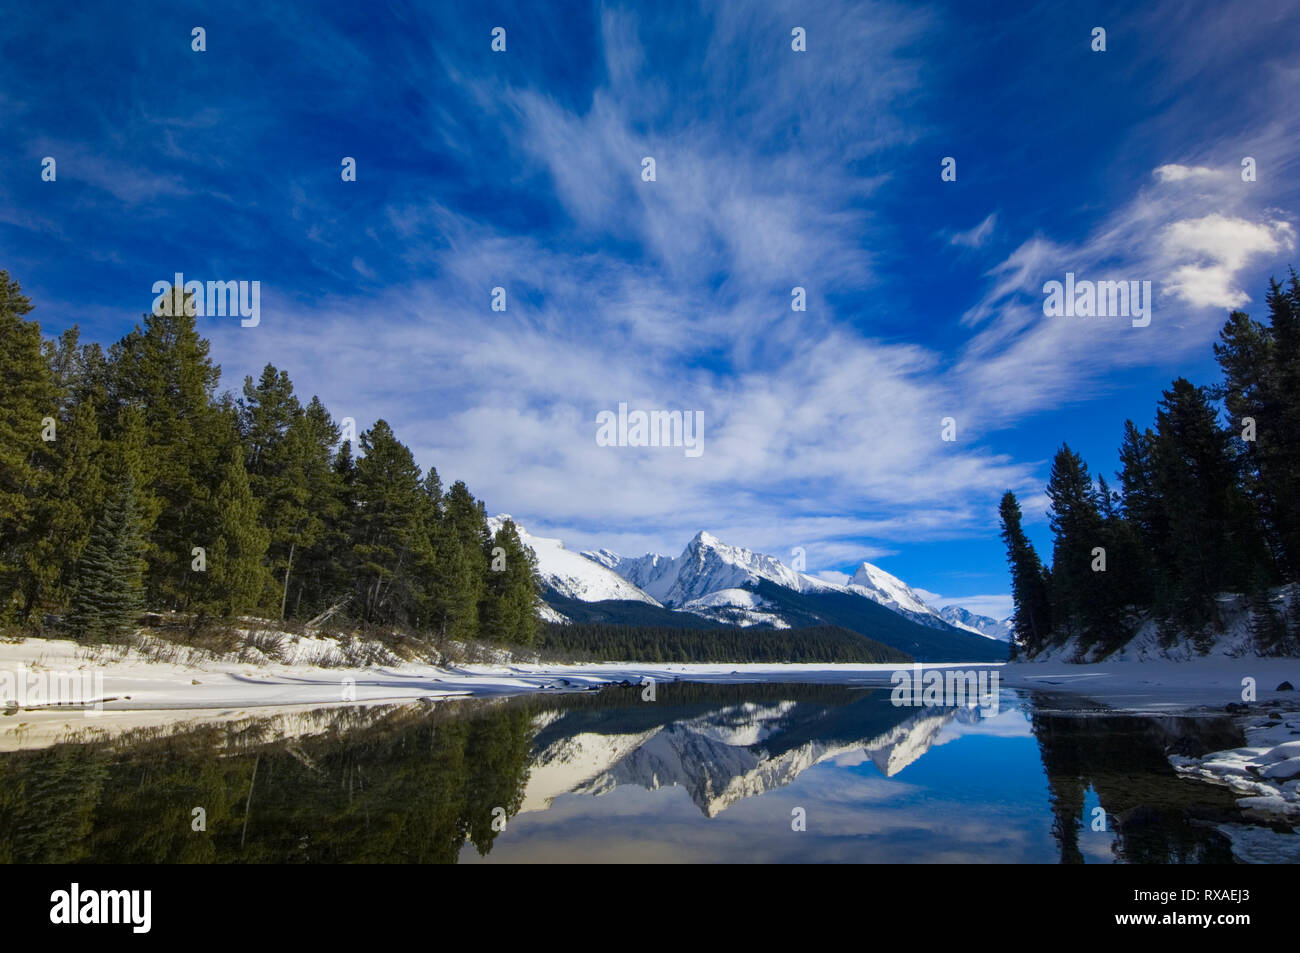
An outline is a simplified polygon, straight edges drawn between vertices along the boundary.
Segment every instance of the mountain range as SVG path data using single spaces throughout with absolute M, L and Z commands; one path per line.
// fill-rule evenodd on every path
M 716 626 L 787 628 L 831 624 L 847 628 L 905 652 L 919 661 L 995 661 L 1007 658 L 1008 624 L 953 606 L 937 611 L 901 580 L 867 561 L 860 564 L 846 583 L 832 582 L 792 569 L 775 557 L 727 544 L 705 531 L 699 532 L 676 558 L 655 553 L 628 557 L 606 549 L 578 553 L 567 549 L 560 539 L 535 536 L 516 523 L 522 542 L 535 552 L 543 588 L 543 618 L 552 622 L 590 622 L 696 628 Z M 500 515 L 488 520 L 493 531 L 510 516 Z

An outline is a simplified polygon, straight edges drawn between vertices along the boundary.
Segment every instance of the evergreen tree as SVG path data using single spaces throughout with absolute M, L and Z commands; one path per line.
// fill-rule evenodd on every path
M 105 354 L 98 345 L 81 346 L 76 326 L 44 344 L 38 325 L 23 318 L 32 309 L 16 283 L 0 271 L 0 400 L 5 409 L 0 429 L 0 621 L 25 618 L 38 606 L 65 613 L 80 638 L 111 637 L 126 631 L 141 605 L 223 616 L 254 609 L 305 616 L 352 601 L 351 612 L 365 621 L 408 624 L 464 639 L 478 635 L 480 610 L 491 622 L 494 638 L 525 645 L 535 639 L 537 595 L 534 560 L 511 523 L 490 539 L 485 507 L 459 482 L 444 494 L 436 469 L 422 477 L 411 454 L 382 420 L 362 437 L 359 461 L 333 422 L 318 398 L 300 406 L 287 373 L 267 364 L 257 382 L 246 378 L 241 400 L 217 393 L 221 370 L 209 358 L 209 343 L 197 334 L 191 300 L 179 289 Z M 488 559 L 495 544 L 505 556 L 505 569 L 489 579 Z
M 536 640 L 539 624 L 537 613 L 539 596 L 536 586 L 536 558 L 532 550 L 524 546 L 513 521 L 507 518 L 494 534 L 488 554 L 489 568 L 479 609 L 480 636 L 491 641 L 520 645 L 530 645 Z
M 326 609 L 356 601 L 356 558 L 352 547 L 357 518 L 356 483 L 356 466 L 349 441 L 343 441 L 335 453 L 315 510 L 322 518 L 321 533 L 315 544 L 309 548 L 298 573 L 304 587 L 301 595 L 295 598 L 295 615 L 308 618 Z M 355 614 L 357 610 L 355 604 L 350 611 Z
M 291 573 L 302 577 L 296 585 L 292 614 L 297 614 L 304 592 L 322 586 L 322 554 L 318 549 L 338 519 L 342 505 L 340 479 L 333 465 L 333 449 L 339 438 L 339 430 L 318 398 L 313 397 L 306 409 L 295 416 L 286 435 L 284 453 L 290 475 L 286 482 L 292 491 L 285 496 L 294 504 L 291 512 L 287 506 L 280 508 L 280 525 L 285 526 L 289 549 L 285 557 L 282 581 L 281 616 L 290 612 Z M 310 592 L 309 607 L 335 594 L 337 588 L 326 592 Z M 273 534 L 275 522 L 271 521 Z
M 249 377 L 245 378 L 242 397 L 239 402 L 240 433 L 245 451 L 245 466 L 250 478 L 250 484 L 259 498 L 270 496 L 268 485 L 283 470 L 282 448 L 291 425 L 301 409 L 287 373 L 268 363 L 264 368 L 257 384 Z
M 1012 648 L 1021 647 L 1031 656 L 1047 645 L 1051 634 L 1051 624 L 1048 588 L 1048 577 L 1034 548 L 1022 529 L 1022 512 L 1012 491 L 1006 491 L 1000 504 L 1001 536 L 1006 545 L 1012 580 L 1012 591 L 1015 608 L 1012 623 L 1013 631 Z
M 1267 655 L 1288 655 L 1292 650 L 1290 630 L 1285 614 L 1274 607 L 1271 600 L 1269 587 L 1270 579 L 1261 573 L 1253 584 L 1248 600 L 1251 635 L 1257 649 Z
M 25 604 L 56 610 L 67 600 L 73 570 L 88 542 L 96 515 L 100 512 L 105 492 L 103 470 L 105 456 L 114 446 L 104 438 L 107 367 L 99 345 L 82 346 L 79 342 L 79 329 L 74 325 L 45 347 L 59 401 L 56 409 L 57 439 L 50 442 L 48 485 L 39 502 L 37 518 L 41 531 L 25 552 Z
M 436 606 L 433 624 L 442 635 L 459 639 L 471 639 L 479 636 L 479 605 L 484 595 L 489 570 L 487 554 L 490 549 L 490 538 L 483 508 L 474 498 L 463 481 L 456 481 L 443 499 L 443 515 L 435 543 L 435 557 L 440 570 L 434 586 Z
M 1256 507 L 1272 551 L 1286 579 L 1295 580 L 1300 572 L 1300 449 L 1293 438 L 1300 424 L 1300 284 L 1293 269 L 1287 288 L 1272 280 L 1266 299 L 1269 310 L 1269 326 L 1262 325 L 1241 311 L 1232 312 L 1214 349 L 1225 379 L 1215 395 L 1223 398 L 1233 436 L 1232 449 L 1244 457 L 1243 486 Z
M 1095 548 L 1104 547 L 1103 522 L 1095 489 L 1083 459 L 1063 444 L 1053 460 L 1047 491 L 1050 502 L 1049 518 L 1054 537 L 1050 595 L 1052 623 L 1064 632 L 1071 631 L 1081 636 L 1081 645 L 1089 645 L 1110 635 L 1103 629 L 1107 620 L 1096 617 L 1095 609 L 1106 585 L 1105 573 L 1094 570 Z
M 413 618 L 420 596 L 416 575 L 418 567 L 426 557 L 425 498 L 420 482 L 420 473 L 409 449 L 397 440 L 387 422 L 380 420 L 359 438 L 363 456 L 357 461 L 355 484 L 356 504 L 352 551 L 356 563 L 358 607 L 362 619 L 369 622 L 405 622 Z
M 53 463 L 51 442 L 42 439 L 48 418 L 57 416 L 58 393 L 43 349 L 39 324 L 23 319 L 33 308 L 7 271 L 0 271 L 0 438 L 0 620 L 26 616 L 32 609 L 35 594 L 26 557 L 34 541 L 42 537 L 46 528 L 41 525 L 41 502 L 49 491 Z
M 1121 470 L 1118 474 L 1121 490 L 1120 514 L 1125 532 L 1135 548 L 1131 581 L 1139 605 L 1148 606 L 1160 603 L 1165 584 L 1160 558 L 1167 544 L 1168 530 L 1165 514 L 1155 483 L 1153 451 L 1154 433 L 1148 428 L 1140 433 L 1131 420 L 1126 420 L 1120 451 Z
M 294 395 L 288 375 L 267 364 L 256 387 L 247 377 L 240 406 L 240 428 L 252 490 L 261 507 L 263 524 L 270 532 L 267 606 L 276 608 L 282 618 L 287 612 L 295 556 L 299 561 L 326 531 L 326 523 L 336 507 L 337 492 L 331 472 L 331 456 L 339 433 L 322 404 L 315 397 L 305 410 Z
M 208 358 L 209 344 L 196 332 L 192 308 L 185 307 L 178 289 L 172 295 L 172 306 L 144 316 L 144 322 L 114 346 L 110 353 L 110 413 L 127 404 L 143 410 L 148 444 L 146 482 L 159 507 L 147 550 L 146 594 L 153 606 L 182 608 L 191 583 L 191 548 L 213 535 L 211 502 L 227 472 L 223 456 L 231 445 L 231 411 L 215 398 L 220 371 Z
M 1195 629 L 1208 622 L 1221 623 L 1215 594 L 1225 591 L 1244 592 L 1268 561 L 1259 524 L 1237 483 L 1237 474 L 1228 434 L 1219 428 L 1215 411 L 1206 392 L 1181 377 L 1164 393 L 1158 407 L 1156 436 L 1153 445 L 1154 484 L 1169 536 L 1157 556 L 1170 581 L 1167 600 L 1176 622 Z
M 1097 482 L 1098 509 L 1102 519 L 1100 543 L 1106 557 L 1106 571 L 1097 578 L 1092 600 L 1086 613 L 1089 624 L 1104 653 L 1118 648 L 1134 634 L 1139 611 L 1150 604 L 1150 588 L 1148 564 L 1141 541 L 1135 529 L 1124 517 L 1121 494 L 1112 491 L 1103 476 L 1098 475 Z
M 84 552 L 77 564 L 67 620 L 67 625 L 74 637 L 84 641 L 113 641 L 130 637 L 143 606 L 143 576 L 144 562 L 135 479 L 131 466 L 119 460 L 107 497 Z
M 253 495 L 244 465 L 242 447 L 232 442 L 227 450 L 219 485 L 202 524 L 206 530 L 195 537 L 197 544 L 205 549 L 205 570 L 191 572 L 192 585 L 187 592 L 186 606 L 204 615 L 210 613 L 227 616 L 254 608 L 266 585 L 266 571 L 263 564 L 270 534 L 259 522 L 259 507 Z

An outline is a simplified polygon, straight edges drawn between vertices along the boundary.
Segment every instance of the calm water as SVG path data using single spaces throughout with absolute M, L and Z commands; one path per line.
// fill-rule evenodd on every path
M 0 756 L 0 859 L 10 862 L 500 862 L 504 861 L 1231 862 L 1226 840 L 1210 825 L 1242 819 L 1227 791 L 1176 777 L 1165 759 L 1168 751 L 1200 754 L 1244 743 L 1226 717 L 1126 716 L 1078 710 L 1080 702 L 1002 692 L 998 714 L 983 718 L 977 710 L 896 708 L 887 690 L 795 685 L 735 686 L 668 684 L 648 703 L 637 687 L 566 696 L 329 710 L 179 730 L 142 732 L 110 743 L 70 744 Z M 195 808 L 202 808 L 205 830 L 195 831 Z

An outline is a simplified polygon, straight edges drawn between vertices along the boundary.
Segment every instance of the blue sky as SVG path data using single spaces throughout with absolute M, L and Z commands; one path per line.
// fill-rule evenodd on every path
M 1050 456 L 1064 438 L 1109 477 L 1124 418 L 1149 423 L 1161 388 L 1180 373 L 1201 384 L 1216 379 L 1210 346 L 1231 306 L 1259 313 L 1266 280 L 1296 261 L 1299 69 L 1289 37 L 1300 35 L 1298 4 L 1037 4 L 1010 14 L 999 4 L 419 4 L 256 4 L 73 5 L 7 12 L 0 56 L 0 261 L 23 285 L 47 334 L 77 322 L 90 339 L 115 341 L 151 306 L 153 283 L 182 271 L 188 279 L 261 281 L 261 324 L 200 318 L 229 389 L 270 360 L 340 417 L 389 420 L 418 457 L 541 535 L 560 535 L 570 547 L 677 553 L 697 530 L 786 558 L 803 546 L 810 571 L 845 571 L 865 557 L 944 601 L 1001 613 L 1009 603 L 995 508 L 1003 489 L 1018 491 L 1039 549 L 1049 549 L 1041 495 Z M 1082 277 L 1151 280 L 1156 291 L 1152 323 L 1042 316 L 1042 284 L 1072 271 Z M 595 415 L 618 406 L 704 411 L 704 454 L 690 459 L 677 449 L 596 446 Z M 807 288 L 807 312 L 790 311 L 791 287 Z M 341 181 L 341 157 L 356 157 L 357 182 Z M 492 287 L 507 288 L 507 312 L 490 310 Z M 957 181 L 940 181 L 942 157 L 957 159 Z M 1257 160 L 1257 182 L 1241 182 L 1242 157 Z M 957 441 L 939 439 L 944 416 L 957 419 Z M 40 180 L 43 157 L 57 159 L 57 181 Z M 1094 26 L 1107 29 L 1106 52 L 1089 48 Z M 642 157 L 655 157 L 657 181 L 641 181 Z M 792 28 L 807 30 L 807 52 L 791 50 Z M 191 51 L 192 27 L 206 29 L 206 52 Z M 495 26 L 506 28 L 506 52 L 490 50 Z

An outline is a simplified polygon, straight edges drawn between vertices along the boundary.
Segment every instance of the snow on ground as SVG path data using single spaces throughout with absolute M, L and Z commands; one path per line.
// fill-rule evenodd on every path
M 1245 726 L 1247 745 L 1241 748 L 1210 753 L 1199 758 L 1171 755 L 1169 760 L 1179 774 L 1225 786 L 1240 796 L 1238 804 L 1250 818 L 1300 824 L 1300 712 L 1275 711 L 1268 715 L 1254 717 Z
M 1229 839 L 1234 856 L 1243 863 L 1264 864 L 1300 863 L 1300 828 L 1296 828 L 1292 835 L 1280 833 L 1269 827 L 1249 824 L 1225 823 L 1214 825 L 1216 829 Z
M 1201 634 L 1201 641 L 1207 651 L 1200 651 L 1194 639 L 1181 634 L 1175 644 L 1167 646 L 1161 644 L 1157 622 L 1150 619 L 1141 622 L 1132 638 L 1120 649 L 1105 659 L 1098 659 L 1096 649 L 1081 651 L 1075 638 L 1041 652 L 1031 662 L 1056 663 L 1060 662 L 1137 661 L 1166 660 L 1182 662 L 1210 657 L 1241 658 L 1256 655 L 1255 641 L 1252 633 L 1252 614 L 1247 596 L 1221 592 L 1215 598 L 1223 623 L 1221 632 L 1209 627 Z M 1271 590 L 1270 600 L 1273 610 L 1282 615 L 1289 613 L 1294 600 L 1300 597 L 1296 586 L 1282 586 Z
M 1229 839 L 1233 853 L 1239 860 L 1249 863 L 1300 863 L 1300 712 L 1273 711 L 1266 715 L 1252 717 L 1244 727 L 1248 744 L 1240 748 L 1210 753 L 1199 758 L 1170 755 L 1169 761 L 1180 776 L 1227 787 L 1236 795 L 1244 820 L 1258 823 L 1228 823 L 1216 825 L 1216 829 Z
M 1076 664 L 1058 660 L 1009 663 L 1001 668 L 1001 685 L 1008 687 L 1083 695 L 1111 708 L 1127 711 L 1168 713 L 1202 707 L 1224 708 L 1227 704 L 1242 704 L 1244 690 L 1252 685 L 1242 680 L 1251 679 L 1257 699 L 1262 703 L 1290 698 L 1300 705 L 1300 693 L 1276 690 L 1285 681 L 1300 686 L 1300 658 L 1212 657 L 1175 661 L 1164 659 L 1141 660 L 1131 658 L 1088 664 Z

